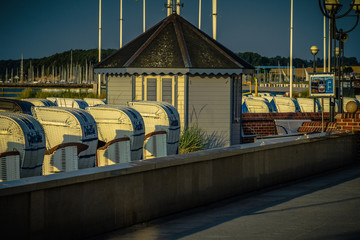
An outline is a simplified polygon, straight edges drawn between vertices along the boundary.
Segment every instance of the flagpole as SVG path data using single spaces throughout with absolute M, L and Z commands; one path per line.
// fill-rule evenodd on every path
M 145 23 L 145 0 L 143 0 L 143 31 L 144 33 L 146 28 Z
M 213 17 L 213 37 L 216 41 L 217 27 L 217 0 L 212 0 L 213 6 L 212 5 L 213 11 L 213 15 L 212 13 Z
M 101 62 L 101 0 L 99 0 L 99 44 L 98 61 Z M 100 96 L 101 86 L 101 76 L 102 75 L 98 74 L 98 96 Z
M 171 5 L 170 1 L 172 0 L 167 0 L 167 16 L 169 16 L 172 12 L 172 8 L 170 8 L 170 3 Z
M 179 16 L 180 14 L 180 0 L 177 0 L 177 8 L 176 9 L 178 10 L 176 11 Z
M 289 93 L 291 99 L 292 96 L 293 90 L 293 71 L 292 66 L 293 68 L 293 0 L 291 0 L 291 20 L 290 37 L 290 95 Z
M 199 0 L 199 29 L 201 29 L 201 0 Z
M 121 0 L 120 1 L 120 48 L 122 48 L 123 40 L 123 16 L 122 5 L 123 1 Z
M 324 54 L 323 52 L 324 56 L 323 54 L 324 57 L 323 62 L 324 64 L 323 71 L 326 72 L 326 54 L 327 56 L 326 52 L 327 54 L 326 43 L 326 18 L 324 15 L 323 30 L 323 36 Z

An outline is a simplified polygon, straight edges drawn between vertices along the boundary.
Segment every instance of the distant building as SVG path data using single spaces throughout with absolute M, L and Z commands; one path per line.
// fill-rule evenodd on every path
M 180 116 L 182 128 L 193 125 L 197 125 L 208 133 L 217 135 L 227 145 L 239 143 L 240 130 L 239 125 L 241 106 L 241 80 L 243 74 L 250 74 L 254 73 L 254 67 L 178 15 L 174 13 L 157 24 L 153 27 L 101 62 L 95 68 L 95 73 L 105 74 L 107 86 L 107 103 L 125 105 L 128 101 L 139 100 L 164 101 L 170 103 L 178 109 Z

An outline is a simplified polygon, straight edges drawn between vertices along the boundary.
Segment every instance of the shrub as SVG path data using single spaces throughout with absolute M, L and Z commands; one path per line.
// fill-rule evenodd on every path
M 31 88 L 27 88 L 23 91 L 22 91 L 18 98 L 20 99 L 27 98 L 34 98 L 36 96 L 36 92 L 34 92 Z
M 309 90 L 306 89 L 306 90 L 301 91 L 301 97 L 305 98 L 304 97 L 306 98 L 307 97 L 309 97 Z
M 205 131 L 203 130 L 197 126 L 192 126 L 183 130 L 180 135 L 179 142 L 179 153 L 181 154 L 193 152 L 201 150 L 204 150 L 208 144 L 208 140 Z

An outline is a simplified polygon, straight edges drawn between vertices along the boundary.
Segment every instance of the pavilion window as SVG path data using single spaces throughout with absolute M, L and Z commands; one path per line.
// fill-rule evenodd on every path
M 176 102 L 177 86 L 176 81 L 177 83 L 177 78 L 174 76 L 163 76 L 165 77 L 157 76 L 150 76 L 144 78 L 143 99 L 149 101 L 162 101 L 171 104 L 176 107 Z
M 157 101 L 157 78 L 147 78 L 146 81 L 146 96 L 145 100 L 150 101 Z
M 172 94 L 172 90 L 173 86 L 172 87 L 173 79 L 171 78 L 162 78 L 162 101 L 167 102 L 171 104 L 173 104 L 172 100 L 173 98 Z

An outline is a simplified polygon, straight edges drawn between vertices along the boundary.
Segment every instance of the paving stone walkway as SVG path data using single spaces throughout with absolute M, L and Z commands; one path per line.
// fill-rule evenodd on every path
M 147 239 L 184 239 L 188 240 L 197 239 L 291 239 L 302 240 L 317 239 L 321 240 L 342 239 L 360 239 L 360 163 L 352 166 L 329 172 L 307 179 L 229 199 L 206 206 L 155 220 L 145 224 L 141 224 L 95 237 L 94 240 L 107 239 Z

